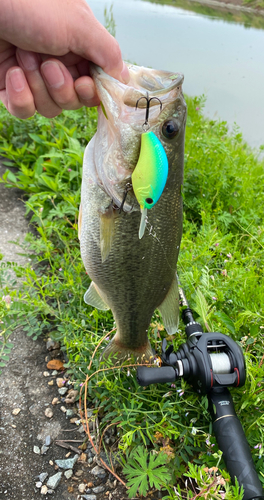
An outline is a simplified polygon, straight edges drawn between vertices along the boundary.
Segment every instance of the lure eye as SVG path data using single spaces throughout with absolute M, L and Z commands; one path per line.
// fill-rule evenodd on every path
M 165 137 L 169 139 L 174 138 L 178 132 L 179 131 L 179 127 L 176 121 L 172 119 L 168 119 L 170 120 L 165 121 L 162 127 L 162 132 Z
M 151 204 L 153 203 L 153 199 L 151 198 L 146 198 L 145 202 L 150 205 Z

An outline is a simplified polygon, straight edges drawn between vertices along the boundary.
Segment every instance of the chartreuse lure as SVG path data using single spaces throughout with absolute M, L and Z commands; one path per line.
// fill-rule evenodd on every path
M 141 209 L 141 219 L 139 231 L 139 240 L 143 237 L 146 225 L 147 214 L 147 210 L 152 208 L 157 202 L 162 194 L 167 180 L 168 172 L 168 161 L 165 150 L 157 136 L 151 131 L 146 131 L 141 136 L 141 146 L 139 158 L 131 177 L 134 193 Z M 146 120 L 143 126 L 144 131 L 149 126 L 148 121 L 148 112 L 150 99 L 147 98 L 147 105 Z

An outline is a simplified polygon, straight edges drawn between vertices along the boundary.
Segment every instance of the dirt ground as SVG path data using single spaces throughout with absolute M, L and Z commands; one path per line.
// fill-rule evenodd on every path
M 89 454 L 83 459 L 79 449 L 79 458 L 73 469 L 73 476 L 68 479 L 64 476 L 64 471 L 55 464 L 55 459 L 65 459 L 70 451 L 57 445 L 56 440 L 72 440 L 71 445 L 78 449 L 85 438 L 85 433 L 80 433 L 82 425 L 78 427 L 65 416 L 65 408 L 75 411 L 77 416 L 78 405 L 64 404 L 64 398 L 59 396 L 56 379 L 62 375 L 54 375 L 52 370 L 47 370 L 47 361 L 51 356 L 47 350 L 45 341 L 42 337 L 35 341 L 28 337 L 21 329 L 17 329 L 10 339 L 14 344 L 10 360 L 0 375 L 0 500 L 33 500 L 41 498 L 59 500 L 73 500 L 84 498 L 94 500 L 127 498 L 124 488 L 114 482 L 114 477 L 104 470 L 96 477 L 92 472 L 95 466 L 102 465 L 90 454 L 90 463 L 88 463 Z M 20 248 L 9 241 L 22 241 L 28 229 L 28 222 L 24 216 L 24 207 L 19 190 L 5 188 L 3 184 L 0 184 L 0 253 L 4 254 L 4 261 L 15 261 L 22 265 L 26 264 L 26 258 L 17 254 Z M 44 495 L 36 485 L 39 481 L 39 474 L 47 473 L 48 477 L 42 484 L 46 484 L 48 478 L 62 471 L 62 477 L 57 488 Z M 51 442 L 44 455 L 40 451 L 47 438 Z M 87 487 L 83 497 L 80 493 L 80 483 Z M 48 408 L 54 413 L 50 419 L 44 414 Z M 0 178 L 6 169 L 0 163 Z M 58 404 L 51 405 L 54 397 L 58 397 Z M 74 457 L 77 452 L 71 451 L 70 458 Z M 3 297 L 3 290 L 0 289 L 0 301 Z M 15 416 L 14 410 L 20 410 Z
M 53 440 L 60 435 L 61 429 L 69 427 L 63 413 L 59 409 L 57 415 L 49 421 L 44 414 L 45 410 L 55 396 L 56 389 L 49 386 L 46 379 L 43 375 L 46 367 L 45 358 L 47 354 L 45 342 L 41 339 L 35 342 L 24 334 L 22 330 L 17 330 L 10 339 L 14 344 L 10 361 L 2 371 L 0 378 L 0 500 L 32 500 L 41 496 L 35 485 L 37 476 L 43 472 L 54 473 L 54 468 L 47 463 L 54 457 L 51 450 L 45 455 L 37 456 L 33 451 L 34 446 L 41 446 L 42 442 L 37 439 L 38 435 L 51 435 Z M 18 255 L 19 247 L 9 241 L 22 241 L 28 229 L 28 224 L 24 216 L 24 205 L 21 199 L 21 192 L 15 189 L 9 190 L 0 183 L 0 251 L 4 256 L 4 261 L 15 261 L 22 265 L 26 262 L 25 257 Z M 68 494 L 66 485 L 62 485 L 57 490 L 53 498 L 71 500 L 77 497 Z M 64 458 L 65 452 L 61 449 L 57 454 L 56 458 Z M 17 408 L 21 410 L 17 416 L 13 415 L 12 411 Z M 0 166 L 0 177 L 4 172 L 6 167 Z M 3 293 L 0 289 L 0 301 Z

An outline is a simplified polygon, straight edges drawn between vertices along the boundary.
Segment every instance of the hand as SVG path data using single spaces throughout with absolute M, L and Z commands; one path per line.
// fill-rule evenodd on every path
M 96 63 L 103 68 L 105 72 L 126 83 L 129 79 L 128 69 L 123 63 L 119 46 L 117 42 L 97 20 L 85 0 L 11 0 L 0 0 L 0 98 L 10 113 L 20 118 L 27 118 L 34 115 L 36 110 L 41 114 L 49 118 L 55 117 L 64 109 L 77 109 L 83 106 L 94 106 L 100 104 L 93 81 L 89 74 L 89 61 Z

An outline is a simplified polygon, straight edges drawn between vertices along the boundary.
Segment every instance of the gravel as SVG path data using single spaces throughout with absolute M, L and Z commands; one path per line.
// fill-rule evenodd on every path
M 55 463 L 61 468 L 66 470 L 68 469 L 72 469 L 77 461 L 78 460 L 78 456 L 77 454 L 72 458 L 71 458 L 64 460 L 55 460 Z
M 45 411 L 45 416 L 48 418 L 52 418 L 53 416 L 53 411 L 49 408 L 48 407 Z
M 105 491 L 105 487 L 103 486 L 99 486 L 92 488 L 92 491 L 96 494 L 101 493 Z
M 51 339 L 48 339 L 46 344 L 46 348 L 48 351 L 56 349 L 59 349 L 60 345 L 59 343 Z M 57 373 L 57 371 L 55 370 L 56 371 L 55 376 Z
M 63 387 L 58 389 L 58 393 L 63 396 L 64 395 L 68 392 L 68 388 L 67 387 Z
M 38 476 L 40 481 L 43 483 L 46 479 L 48 477 L 48 473 L 44 472 L 44 473 L 39 474 L 39 476 Z
M 47 494 L 48 490 L 47 486 L 45 485 L 44 484 L 41 488 L 41 494 L 43 495 Z
M 48 447 L 51 445 L 51 436 L 49 435 L 47 435 L 45 439 L 45 446 Z
M 71 409 L 67 409 L 66 414 L 66 418 L 71 418 L 75 415 L 75 411 Z
M 62 472 L 58 472 L 58 473 L 54 475 L 49 478 L 47 483 L 47 487 L 53 489 L 53 490 L 56 489 L 60 482 L 62 476 Z
M 97 477 L 105 477 L 106 475 L 106 473 L 104 469 L 98 466 L 96 466 L 91 470 L 91 474 L 95 475 Z
M 64 473 L 64 476 L 68 479 L 70 479 L 72 477 L 73 473 L 72 469 L 68 469 L 70 470 L 66 470 Z

